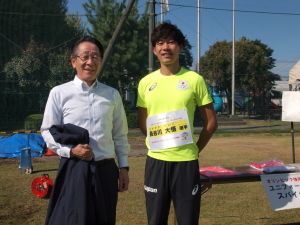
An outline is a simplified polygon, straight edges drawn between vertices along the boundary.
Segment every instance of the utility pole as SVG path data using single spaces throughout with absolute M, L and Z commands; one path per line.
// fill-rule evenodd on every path
M 108 60 L 110 56 L 114 49 L 114 47 L 118 38 L 129 15 L 134 4 L 135 0 L 131 0 L 126 7 L 121 19 L 119 22 L 117 27 L 112 37 L 106 50 L 104 54 L 102 63 L 100 71 L 98 75 L 98 77 L 101 77 L 104 72 L 107 65 Z
M 153 53 L 151 39 L 151 34 L 154 28 L 155 12 L 155 0 L 150 0 L 149 3 L 149 56 L 148 63 L 149 61 L 148 70 L 150 74 L 153 70 Z
M 197 13 L 198 17 L 198 40 L 197 38 L 198 42 L 198 58 L 197 69 L 197 73 L 200 74 L 200 58 L 201 53 L 200 48 L 201 50 L 200 33 L 200 20 L 201 16 L 200 18 L 201 6 L 201 0 L 198 0 L 198 15 Z
M 161 23 L 163 23 L 165 14 L 164 9 L 164 1 L 162 0 L 161 1 L 160 7 L 161 11 Z
M 233 34 L 232 41 L 232 116 L 236 115 L 235 114 L 235 0 L 233 0 L 233 4 L 232 19 L 232 36 Z

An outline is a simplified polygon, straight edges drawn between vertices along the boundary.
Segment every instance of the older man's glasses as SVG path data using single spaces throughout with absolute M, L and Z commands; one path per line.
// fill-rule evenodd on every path
M 76 57 L 81 58 L 79 59 L 83 62 L 87 62 L 91 57 L 91 60 L 95 63 L 99 63 L 101 61 L 101 57 L 100 56 L 96 54 L 91 55 L 85 54 L 81 54 L 83 55 L 76 55 Z

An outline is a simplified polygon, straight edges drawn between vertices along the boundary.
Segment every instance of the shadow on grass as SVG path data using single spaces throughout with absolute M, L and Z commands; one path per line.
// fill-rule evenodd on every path
M 32 173 L 32 174 L 39 173 L 41 173 L 53 171 L 57 171 L 59 169 L 48 169 L 46 170 L 35 170 L 37 171 L 33 170 Z
M 235 129 L 225 130 L 218 130 L 214 133 L 217 134 L 261 134 L 265 133 L 276 134 L 289 133 L 291 132 L 290 129 L 258 129 L 252 128 L 254 129 L 248 128 L 233 128 Z M 197 134 L 200 134 L 200 131 L 196 131 L 193 133 Z
M 286 133 L 290 133 L 291 131 L 290 127 L 287 126 L 286 128 L 282 129 L 278 128 L 282 126 L 278 125 L 273 125 L 271 126 L 264 126 L 244 127 L 236 127 L 232 128 L 222 127 L 218 128 L 218 130 L 214 133 L 217 134 L 226 134 L 230 133 L 235 134 L 253 134 L 270 133 L 275 134 Z M 128 137 L 134 137 L 145 136 L 140 132 L 129 132 L 128 135 Z M 201 127 L 197 129 L 199 130 L 195 130 L 194 133 L 195 134 L 200 134 L 202 128 Z

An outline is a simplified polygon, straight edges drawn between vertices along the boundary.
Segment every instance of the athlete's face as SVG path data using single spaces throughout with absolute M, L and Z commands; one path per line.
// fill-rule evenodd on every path
M 153 51 L 159 60 L 161 64 L 168 65 L 174 64 L 175 63 L 179 63 L 179 55 L 182 50 L 183 50 L 183 46 L 178 44 L 177 42 L 170 38 L 171 39 L 163 39 L 159 40 L 153 48 Z

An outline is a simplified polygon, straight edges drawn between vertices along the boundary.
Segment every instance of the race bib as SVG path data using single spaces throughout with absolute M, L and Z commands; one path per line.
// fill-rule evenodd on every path
M 186 109 L 182 109 L 178 110 L 151 116 L 147 118 L 147 135 L 149 143 L 150 149 L 152 151 L 165 149 L 184 145 L 188 144 L 193 143 L 191 128 L 189 122 L 187 111 Z

